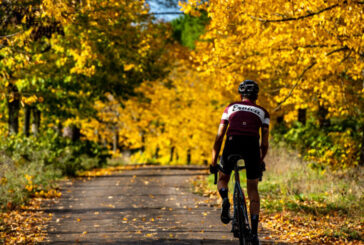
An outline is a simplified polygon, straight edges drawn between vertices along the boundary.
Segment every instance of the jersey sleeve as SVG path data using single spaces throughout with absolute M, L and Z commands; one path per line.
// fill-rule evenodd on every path
M 227 106 L 224 111 L 221 118 L 220 124 L 228 125 L 227 124 L 229 123 L 229 119 L 228 112 L 229 106 Z
M 270 116 L 268 112 L 264 109 L 264 115 L 265 113 L 264 117 L 262 125 L 263 123 L 263 127 L 264 126 L 268 127 L 270 123 Z

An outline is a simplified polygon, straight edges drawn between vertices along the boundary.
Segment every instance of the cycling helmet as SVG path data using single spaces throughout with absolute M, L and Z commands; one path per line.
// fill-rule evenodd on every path
M 239 93 L 245 97 L 250 98 L 248 99 L 256 100 L 258 96 L 259 91 L 259 87 L 257 83 L 255 81 L 251 80 L 245 80 L 241 83 L 240 84 L 238 90 Z

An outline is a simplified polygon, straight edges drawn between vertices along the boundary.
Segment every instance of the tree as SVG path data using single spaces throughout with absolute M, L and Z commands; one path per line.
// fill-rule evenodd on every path
M 319 121 L 316 115 L 323 111 L 327 111 L 325 118 L 320 120 L 335 119 L 341 121 L 349 119 L 357 122 L 358 128 L 350 128 L 355 131 L 363 125 L 363 73 L 364 69 L 363 56 L 364 45 L 361 24 L 363 20 L 363 3 L 359 1 L 301 1 L 297 2 L 277 1 L 236 1 L 209 1 L 208 5 L 185 5 L 184 9 L 188 12 L 198 8 L 206 9 L 211 20 L 203 39 L 206 41 L 198 43 L 193 59 L 196 63 L 195 67 L 199 70 L 204 72 L 206 78 L 215 83 L 215 88 L 219 90 L 234 90 L 238 83 L 247 78 L 257 79 L 261 87 L 260 102 L 272 112 L 273 118 L 284 115 L 287 122 L 291 122 L 297 119 L 297 109 L 308 109 L 311 116 Z M 342 133 L 338 144 L 341 150 L 334 153 L 342 166 L 349 162 L 354 165 L 358 162 L 357 158 L 359 141 L 355 141 L 355 135 Z M 354 145 L 350 154 L 345 149 L 347 144 Z
M 201 12 L 200 16 L 184 15 L 172 21 L 171 23 L 173 30 L 173 36 L 178 42 L 184 46 L 191 48 L 189 49 L 194 49 L 195 43 L 204 32 L 207 24 L 209 20 L 206 12 Z
M 88 117 L 97 115 L 93 105 L 96 100 L 106 100 L 106 93 L 112 93 L 116 98 L 124 99 L 133 94 L 133 89 L 145 80 L 152 80 L 165 74 L 166 60 L 160 59 L 164 51 L 164 46 L 168 41 L 156 37 L 168 32 L 167 26 L 153 23 L 147 7 L 142 1 L 111 1 L 101 2 L 96 0 L 86 2 L 74 1 L 40 0 L 38 1 L 1 1 L 0 10 L 4 14 L 2 44 L 0 51 L 0 63 L 1 83 L 3 91 L 10 85 L 18 90 L 23 103 L 32 106 L 35 110 L 39 110 L 48 118 L 57 118 L 63 120 L 76 117 Z M 15 20 L 11 19 L 16 16 Z

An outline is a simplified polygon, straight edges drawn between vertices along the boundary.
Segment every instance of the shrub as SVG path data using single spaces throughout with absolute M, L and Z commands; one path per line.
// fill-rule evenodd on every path
M 283 141 L 292 147 L 299 150 L 304 157 L 305 160 L 311 161 L 311 167 L 316 168 L 324 168 L 329 166 L 333 169 L 343 169 L 359 165 L 360 157 L 361 140 L 363 136 L 363 132 L 359 129 L 363 126 L 358 123 L 349 120 L 343 121 L 338 121 L 333 123 L 329 126 L 321 128 L 312 120 L 305 125 L 298 122 L 294 123 L 291 128 L 289 128 L 283 125 L 279 125 L 272 130 L 273 140 L 276 142 Z
M 75 176 L 77 172 L 101 166 L 105 164 L 109 154 L 107 149 L 93 142 L 87 141 L 80 141 L 72 142 L 71 140 L 60 137 L 53 131 L 49 130 L 39 137 L 26 137 L 22 135 L 5 137 L 0 137 L 0 208 L 2 209 L 15 207 L 25 202 L 29 196 L 36 195 L 50 195 L 50 193 L 57 194 L 57 192 L 49 192 L 54 187 L 54 180 L 63 176 Z

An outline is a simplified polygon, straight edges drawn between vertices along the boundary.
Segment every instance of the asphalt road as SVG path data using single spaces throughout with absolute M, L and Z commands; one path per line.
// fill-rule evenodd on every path
M 223 225 L 220 220 L 220 208 L 211 204 L 207 198 L 192 193 L 191 179 L 207 172 L 200 169 L 167 169 L 159 167 L 146 167 L 122 172 L 106 176 L 97 177 L 87 180 L 68 181 L 62 185 L 62 197 L 47 207 L 46 212 L 52 213 L 53 217 L 48 227 L 48 237 L 45 244 L 184 244 L 238 244 L 238 240 L 233 237 L 230 231 L 232 225 Z M 267 231 L 261 231 L 264 236 Z

